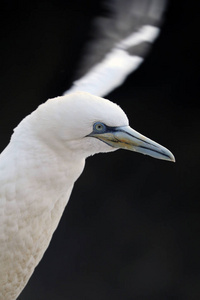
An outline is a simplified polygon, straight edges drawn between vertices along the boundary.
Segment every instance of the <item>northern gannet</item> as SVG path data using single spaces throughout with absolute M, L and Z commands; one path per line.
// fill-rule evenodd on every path
M 0 167 L 1 171 L 0 182 L 0 243 L 1 247 L 0 256 L 0 299 L 8 300 L 15 299 L 24 287 L 48 246 L 52 236 L 58 224 L 71 193 L 74 183 L 83 171 L 86 158 L 97 153 L 114 151 L 120 148 L 135 151 L 161 159 L 174 161 L 174 156 L 170 151 L 160 145 L 145 137 L 129 127 L 128 118 L 121 108 L 112 102 L 85 92 L 76 92 L 71 94 L 51 99 L 41 105 L 31 114 L 24 119 L 15 129 L 9 144 L 0 156 Z
M 138 29 L 137 33 L 120 40 L 103 59 L 74 85 L 71 90 L 67 91 L 66 95 L 49 100 L 24 119 L 15 129 L 9 144 L 0 156 L 0 167 L 1 171 L 0 184 L 0 300 L 12 300 L 16 299 L 26 284 L 35 268 L 41 259 L 50 242 L 52 235 L 58 224 L 75 182 L 82 172 L 87 157 L 96 153 L 113 151 L 122 148 L 143 153 L 161 159 L 174 161 L 174 157 L 170 151 L 140 134 L 129 127 L 126 115 L 120 107 L 113 103 L 97 96 L 103 96 L 123 82 L 126 76 L 140 65 L 143 60 L 141 57 L 130 54 L 129 48 L 136 46 L 144 42 L 153 42 L 159 31 L 155 26 L 145 25 Z

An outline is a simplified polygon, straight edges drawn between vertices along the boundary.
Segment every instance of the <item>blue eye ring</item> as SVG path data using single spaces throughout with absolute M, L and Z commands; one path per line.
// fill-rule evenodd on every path
M 93 131 L 97 133 L 101 133 L 106 131 L 106 127 L 105 124 L 104 124 L 100 122 L 97 122 L 93 124 Z

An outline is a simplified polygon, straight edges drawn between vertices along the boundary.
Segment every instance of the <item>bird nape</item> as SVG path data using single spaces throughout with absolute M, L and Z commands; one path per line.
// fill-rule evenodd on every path
M 26 284 L 45 251 L 58 224 L 71 193 L 74 183 L 83 171 L 85 160 L 88 156 L 101 152 L 110 152 L 121 148 L 142 153 L 161 159 L 175 161 L 172 153 L 164 147 L 145 137 L 129 127 L 127 116 L 119 106 L 105 99 L 83 92 L 78 92 L 52 99 L 41 105 L 21 122 L 14 131 L 9 144 L 2 153 L 0 157 L 0 167 L 1 171 L 0 182 L 0 243 L 1 247 L 0 256 L 0 300 L 15 300 Z

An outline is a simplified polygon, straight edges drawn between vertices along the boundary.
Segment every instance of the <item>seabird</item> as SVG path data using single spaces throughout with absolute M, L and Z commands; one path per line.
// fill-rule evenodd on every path
M 112 102 L 98 96 L 103 96 L 123 82 L 126 76 L 131 72 L 141 63 L 143 59 L 129 54 L 127 49 L 144 41 L 152 42 L 156 37 L 158 33 L 157 29 L 150 25 L 141 28 L 135 33 L 117 43 L 104 58 L 78 81 L 63 96 L 50 99 L 40 106 L 32 113 L 23 119 L 15 129 L 10 142 L 0 156 L 0 251 L 0 300 L 15 300 L 23 289 L 43 255 L 59 222 L 65 207 L 68 201 L 75 182 L 82 172 L 84 168 L 86 158 L 97 153 L 114 151 L 118 149 L 125 149 L 142 153 L 160 159 L 175 161 L 173 154 L 164 147 L 137 132 L 129 126 L 128 118 L 121 108 Z M 108 79 L 113 68 L 116 76 L 110 85 Z M 119 74 L 115 73 L 118 67 Z M 125 71 L 122 65 L 126 66 Z

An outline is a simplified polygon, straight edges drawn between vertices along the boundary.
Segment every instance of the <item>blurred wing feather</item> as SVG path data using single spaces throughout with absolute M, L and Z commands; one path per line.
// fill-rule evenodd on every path
M 105 96 L 124 82 L 127 76 L 138 68 L 143 61 L 145 56 L 149 50 L 150 46 L 158 36 L 160 31 L 159 26 L 161 22 L 163 14 L 166 4 L 166 0 L 127 0 L 123 1 L 119 0 L 114 0 L 106 3 L 108 11 L 108 16 L 95 19 L 93 26 L 92 37 L 91 41 L 86 47 L 77 77 L 72 86 L 65 94 L 77 91 L 86 91 L 99 96 Z

